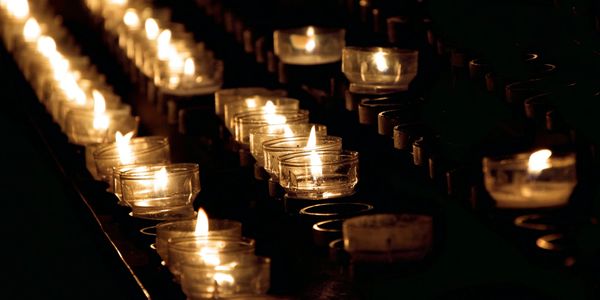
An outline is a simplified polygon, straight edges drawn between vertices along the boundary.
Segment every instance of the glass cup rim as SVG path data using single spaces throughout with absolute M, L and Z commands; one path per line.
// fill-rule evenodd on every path
M 300 120 L 304 118 L 309 115 L 309 111 L 302 109 L 275 109 L 274 113 L 270 114 L 266 114 L 261 110 L 257 110 L 247 111 L 243 113 L 239 113 L 234 115 L 234 120 L 242 124 L 261 124 L 266 122 L 265 115 L 282 115 L 286 117 L 286 121 L 295 121 Z M 282 125 L 286 123 L 276 124 L 277 125 Z
M 122 181 L 135 180 L 143 180 L 154 179 L 155 175 L 155 172 L 159 170 L 164 167 L 168 175 L 183 175 L 197 173 L 199 172 L 199 165 L 195 163 L 166 163 L 162 164 L 155 164 L 147 165 L 152 169 L 143 171 L 131 170 L 121 173 L 120 177 Z
M 357 163 L 359 158 L 359 152 L 355 151 L 344 150 L 338 151 L 340 150 L 309 150 L 306 151 L 291 153 L 280 156 L 279 159 L 281 166 L 286 167 L 302 167 L 307 165 L 306 161 L 303 159 L 311 156 L 313 152 L 322 157 L 325 155 L 335 155 L 338 159 L 331 161 L 322 161 L 322 166 L 326 166 L 342 164 L 347 163 Z
M 345 215 L 345 213 L 333 212 L 322 212 L 316 211 L 314 212 L 310 210 L 316 209 L 320 209 L 325 207 L 346 206 L 361 208 L 351 213 L 359 213 L 366 212 L 371 210 L 375 207 L 370 204 L 362 202 L 344 202 L 340 203 L 334 202 L 329 203 L 322 203 L 309 206 L 302 208 L 299 212 L 300 215 L 312 216 L 317 217 L 325 217 Z
M 487 156 L 482 159 L 482 162 L 484 171 L 493 168 L 501 166 L 505 166 L 517 164 L 527 164 L 530 156 L 530 155 L 536 151 L 530 152 L 523 152 L 510 155 L 503 155 L 495 157 L 491 157 Z M 576 155 L 574 152 L 562 153 L 553 153 L 548 159 L 552 161 L 553 165 L 557 167 L 562 167 L 576 164 Z
M 250 134 L 256 136 L 277 136 L 281 134 L 276 133 L 266 132 L 270 126 L 277 127 L 281 127 L 283 131 L 283 126 L 288 126 L 291 130 L 293 126 L 294 127 L 307 126 L 310 130 L 314 125 L 317 132 L 323 130 L 327 130 L 327 126 L 323 124 L 317 123 L 294 123 L 290 124 L 270 124 L 250 129 Z M 275 128 L 271 130 L 279 130 L 279 128 Z
M 173 231 L 167 229 L 170 226 L 188 223 L 193 223 L 197 222 L 197 218 L 188 218 L 190 219 L 185 219 L 173 220 L 161 222 L 155 226 L 158 232 L 159 229 L 165 228 L 167 231 Z M 228 223 L 232 225 L 235 225 L 236 229 L 238 227 L 242 228 L 242 224 L 240 221 L 229 219 L 210 219 L 209 217 L 209 222 L 212 221 L 220 222 L 224 223 Z M 210 228 L 209 230 L 209 237 L 210 235 Z
M 151 146 L 136 153 L 143 154 L 154 151 L 165 146 L 169 146 L 168 137 L 162 136 L 145 136 L 143 137 L 135 137 L 131 138 L 129 144 L 138 144 L 144 142 L 152 142 Z M 93 155 L 95 160 L 110 159 L 118 159 L 120 156 L 117 150 L 117 146 L 116 142 L 112 142 L 108 144 L 100 147 L 94 151 Z M 115 153 L 110 153 L 113 155 L 107 155 L 107 152 L 111 152 L 115 150 Z
M 168 247 L 170 251 L 171 249 L 183 252 L 195 252 L 198 250 L 196 248 L 192 249 L 188 246 L 184 246 L 183 244 L 195 243 L 200 242 L 204 242 L 208 243 L 215 244 L 222 242 L 241 245 L 249 248 L 243 250 L 254 250 L 256 245 L 255 239 L 244 237 L 238 237 L 216 236 L 212 236 L 197 236 L 176 238 L 170 239 Z M 219 253 L 225 253 L 223 254 L 238 252 L 240 249 L 229 249 L 231 250 L 219 251 Z
M 415 56 L 419 54 L 418 50 L 400 48 L 396 47 L 374 47 L 352 46 L 345 46 L 342 51 L 348 54 L 369 54 L 378 52 L 382 52 L 388 54 L 406 54 Z
M 295 147 L 288 147 L 278 144 L 286 143 L 290 143 L 296 141 L 302 141 L 307 142 L 309 135 L 304 135 L 302 136 L 286 137 L 278 138 L 267 141 L 263 143 L 263 147 L 264 151 L 268 152 L 272 152 L 294 150 L 302 150 L 301 148 Z M 316 135 L 316 141 L 330 141 L 342 143 L 342 138 L 337 136 L 327 135 Z M 314 147 L 317 149 L 320 147 L 328 146 L 331 144 L 318 144 Z
M 232 270 L 237 270 L 242 269 L 253 268 L 257 266 L 261 267 L 270 266 L 272 261 L 270 257 L 256 255 L 254 254 L 247 254 L 240 257 L 242 258 L 240 261 L 241 263 L 233 267 L 232 266 Z M 181 264 L 183 270 L 183 267 L 189 268 L 200 271 L 203 270 L 216 270 L 214 269 L 220 266 L 214 266 L 199 264 L 187 261 L 182 261 Z M 250 262 L 246 259 L 243 258 L 250 258 Z

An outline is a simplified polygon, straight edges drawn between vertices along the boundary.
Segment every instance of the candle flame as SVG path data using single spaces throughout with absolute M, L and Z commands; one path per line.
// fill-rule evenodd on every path
M 129 8 L 131 9 L 127 9 L 123 17 L 123 21 L 126 26 L 131 29 L 138 28 L 140 25 L 140 19 L 135 9 Z
M 168 174 L 166 168 L 163 166 L 160 170 L 155 172 L 154 177 L 154 190 L 157 191 L 166 191 L 168 186 Z
M 170 52 L 169 59 L 169 64 L 168 62 L 169 69 L 172 73 L 181 74 L 184 68 L 184 60 L 175 52 L 171 53 Z
M 294 137 L 295 135 L 294 133 L 288 125 L 287 124 L 283 126 L 284 135 L 282 135 L 286 138 Z
M 287 121 L 286 117 L 282 115 L 276 114 L 276 107 L 273 102 L 269 100 L 262 109 L 264 113 L 267 124 L 272 125 L 279 124 L 283 124 Z
M 387 61 L 385 57 L 385 53 L 381 51 L 380 51 L 376 53 L 375 53 L 373 57 L 374 62 L 376 65 L 377 70 L 381 71 L 379 72 L 384 72 L 388 70 L 389 67 Z
M 316 130 L 314 124 L 311 128 L 311 129 L 307 142 L 305 149 L 308 150 L 314 150 L 316 146 L 317 142 L 316 137 Z
M 24 28 L 23 29 L 23 35 L 26 42 L 35 42 L 40 38 L 41 34 L 41 29 L 39 24 L 35 18 L 31 17 L 30 17 L 25 24 Z
M 57 46 L 55 40 L 51 37 L 44 35 L 39 37 L 37 41 L 37 49 L 40 53 L 46 57 L 50 57 L 52 53 L 56 53 Z
M 550 167 L 550 163 L 549 159 L 553 153 L 547 149 L 542 149 L 531 154 L 529 158 L 528 165 L 528 170 L 530 174 L 538 175 L 540 172 Z
M 196 236 L 208 236 L 209 232 L 209 220 L 207 215 L 205 211 L 201 208 L 198 211 L 198 213 L 197 220 L 194 233 Z
M 93 127 L 96 129 L 107 129 L 109 126 L 109 117 L 105 114 L 106 108 L 106 102 L 104 96 L 98 91 L 94 89 L 92 92 L 94 101 L 94 112 Z
M 10 0 L 6 5 L 6 7 L 9 13 L 10 14 L 14 17 L 18 19 L 24 19 L 29 16 L 30 12 L 30 8 L 27 0 Z
M 318 178 L 322 176 L 322 162 L 319 155 L 315 150 L 317 143 L 317 138 L 315 126 L 313 125 L 311 129 L 307 143 L 305 149 L 307 150 L 311 150 L 309 158 L 310 158 L 310 162 L 311 176 L 313 177 L 313 181 L 317 181 Z
M 192 58 L 188 58 L 185 60 L 183 72 L 185 76 L 191 76 L 195 75 L 195 64 L 193 59 Z
M 246 107 L 251 108 L 256 108 L 257 106 L 256 99 L 254 98 L 246 98 L 245 101 Z
M 159 46 L 168 45 L 170 45 L 169 44 L 171 40 L 172 34 L 171 30 L 167 29 L 163 30 L 157 37 L 157 43 Z
M 264 110 L 265 114 L 274 114 L 276 111 L 276 107 L 272 101 L 270 100 L 268 100 L 265 104 L 264 108 L 263 106 L 263 112 Z
M 306 44 L 305 46 L 305 50 L 308 52 L 313 52 L 316 46 L 315 35 L 315 31 L 313 26 L 309 26 L 307 30 L 306 35 L 308 39 Z
M 133 136 L 134 132 L 132 131 L 124 135 L 118 130 L 115 136 L 117 150 L 119 154 L 119 158 L 122 165 L 126 165 L 133 164 L 134 160 L 133 152 L 131 148 L 130 141 Z
M 151 18 L 149 18 L 145 20 L 145 28 L 146 36 L 148 40 L 155 40 L 158 38 L 160 31 L 158 24 L 155 19 Z

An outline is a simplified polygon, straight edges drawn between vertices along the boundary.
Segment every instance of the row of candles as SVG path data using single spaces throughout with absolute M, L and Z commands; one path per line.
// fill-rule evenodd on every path
M 197 220 L 189 220 L 196 214 L 191 203 L 200 191 L 199 170 L 197 164 L 170 164 L 169 141 L 160 137 L 134 137 L 138 121 L 130 115 L 130 108 L 119 100 L 82 55 L 67 56 L 55 49 L 71 49 L 41 32 L 65 32 L 51 20 L 41 23 L 24 11 L 28 1 L 3 2 L 3 40 L 43 102 L 72 142 L 86 146 L 90 172 L 107 183 L 123 204 L 131 207 L 133 217 L 164 221 L 157 226 L 156 249 L 190 299 L 233 293 L 265 293 L 268 289 L 269 259 L 254 256 L 254 241 L 241 237 L 241 223 L 223 220 L 210 220 L 200 212 Z M 241 149 L 252 154 L 258 166 L 268 173 L 272 182 L 279 183 L 289 199 L 314 200 L 318 203 L 351 196 L 358 181 L 358 152 L 342 150 L 342 138 L 327 135 L 327 126 L 309 123 L 309 112 L 301 109 L 298 99 L 286 98 L 284 93 L 260 88 L 219 90 L 215 94 L 215 113 L 220 116 Z M 133 69 L 138 70 L 137 83 L 152 99 L 153 90 L 158 99 L 165 94 L 209 94 L 220 88 L 222 73 L 219 62 L 182 30 L 176 31 L 168 19 L 145 2 L 108 1 L 87 1 L 93 12 L 102 15 L 107 32 L 124 52 Z M 343 30 L 326 30 L 310 27 L 275 32 L 275 51 L 285 64 L 314 65 L 342 61 L 342 70 L 351 82 L 350 91 L 361 94 L 378 94 L 405 90 L 416 75 L 418 52 L 391 48 L 360 48 L 344 46 Z M 485 186 L 501 208 L 539 208 L 565 205 L 576 183 L 574 155 L 554 156 L 548 149 L 499 160 L 484 159 Z M 429 217 L 382 214 L 343 219 L 344 248 L 357 260 L 385 260 L 422 258 L 431 246 L 432 221 Z

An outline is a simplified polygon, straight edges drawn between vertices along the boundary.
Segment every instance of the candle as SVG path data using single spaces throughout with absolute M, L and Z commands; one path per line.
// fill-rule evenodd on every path
M 170 162 L 170 152 L 169 143 L 167 138 L 158 136 L 141 137 L 131 138 L 134 134 L 132 131 L 124 135 L 120 132 L 115 133 L 115 142 L 105 144 L 101 146 L 97 146 L 97 150 L 93 154 L 94 159 L 99 178 L 104 181 L 110 184 L 113 182 L 113 169 L 122 165 L 141 164 L 162 164 Z
M 264 160 L 263 143 L 279 138 L 299 136 L 308 136 L 313 128 L 315 129 L 315 134 L 321 136 L 327 136 L 327 128 L 325 125 L 309 123 L 305 123 L 303 124 L 283 124 L 267 125 L 251 129 L 249 132 L 249 142 L 250 150 L 258 166 L 264 166 Z
M 225 104 L 224 109 L 224 121 L 227 128 L 231 133 L 235 135 L 235 117 L 244 113 L 256 111 L 263 112 L 274 109 L 281 108 L 279 109 L 299 110 L 299 100 L 291 98 L 279 98 L 259 96 L 254 96 Z
M 222 89 L 216 92 L 215 93 L 215 114 L 224 120 L 224 113 L 225 105 L 229 103 L 234 102 L 241 101 L 248 98 L 263 97 L 273 97 L 275 98 L 288 96 L 286 90 L 271 90 L 261 87 L 244 87 L 242 88 Z
M 194 237 L 195 236 L 218 237 L 241 238 L 242 224 L 237 221 L 221 219 L 209 219 L 204 210 L 200 207 L 196 219 L 186 220 L 180 220 L 164 222 L 159 223 L 156 227 L 156 249 L 163 261 L 165 265 L 168 265 L 168 244 L 172 241 L 178 239 Z
M 287 64 L 300 65 L 317 65 L 331 63 L 339 61 L 341 57 L 341 50 L 345 44 L 345 30 L 341 29 L 329 29 L 310 26 L 301 28 L 278 30 L 274 31 L 274 51 L 281 61 Z
M 369 48 L 353 47 L 344 47 L 342 54 L 342 70 L 344 74 L 350 82 L 349 88 L 351 92 L 363 94 L 385 94 L 407 90 L 411 82 L 417 74 L 418 66 L 418 51 L 393 48 L 373 47 Z
M 493 158 L 487 157 L 483 159 L 484 182 L 486 189 L 494 200 L 498 208 L 513 208 L 518 209 L 533 208 L 557 207 L 566 205 L 577 182 L 575 165 L 576 159 L 574 154 L 559 155 L 553 154 L 549 149 L 544 149 L 531 153 L 522 153 L 507 157 Z
M 133 217 L 156 220 L 171 220 L 188 218 L 194 214 L 192 202 L 200 191 L 199 169 L 197 164 L 185 163 L 179 163 L 177 164 L 160 164 L 150 165 L 145 169 L 132 169 L 121 174 L 121 188 L 123 200 L 131 207 Z
M 306 110 L 284 109 L 272 107 L 265 106 L 263 111 L 252 111 L 244 113 L 237 113 L 234 118 L 235 137 L 237 142 L 247 149 L 249 148 L 249 136 L 251 130 L 266 125 L 273 125 L 292 124 L 307 123 L 309 120 L 309 112 Z
M 358 262 L 380 262 L 389 263 L 393 262 L 422 260 L 430 252 L 433 240 L 433 223 L 431 217 L 425 215 L 395 214 L 377 214 L 355 217 L 345 220 L 342 227 L 344 243 L 344 249 L 350 254 L 353 261 Z
M 349 196 L 354 194 L 354 189 L 358 181 L 358 153 L 353 151 L 327 150 L 316 150 L 312 150 L 287 154 L 279 157 L 280 164 L 279 169 L 279 183 L 286 192 L 288 198 L 312 200 L 321 200 Z
M 342 150 L 342 140 L 340 137 L 328 136 L 322 136 L 316 135 L 316 132 L 311 129 L 311 133 L 308 137 L 304 136 L 300 136 L 288 138 L 280 138 L 271 140 L 263 143 L 264 163 L 264 167 L 274 181 L 278 179 L 280 174 L 280 157 L 287 154 L 310 151 L 311 150 Z

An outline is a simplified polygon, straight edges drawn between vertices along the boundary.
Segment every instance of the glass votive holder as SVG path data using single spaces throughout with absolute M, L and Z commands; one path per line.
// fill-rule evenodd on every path
M 358 152 L 352 151 L 339 151 L 323 150 L 321 151 L 307 151 L 296 153 L 287 154 L 279 157 L 279 165 L 280 171 L 279 182 L 289 198 L 300 199 L 318 200 L 336 198 L 348 196 L 354 194 L 354 190 L 359 178 L 358 174 L 359 156 Z
M 95 120 L 98 116 L 93 111 L 81 110 L 72 110 L 67 115 L 65 121 L 65 126 L 63 130 L 68 137 L 70 142 L 79 145 L 86 145 L 96 143 L 104 143 L 110 140 L 118 132 L 126 132 L 137 131 L 139 120 L 125 111 L 106 111 L 103 115 L 108 119 L 108 126 L 105 127 L 95 128 Z
M 160 93 L 183 95 L 204 95 L 213 93 L 220 88 L 223 83 L 223 62 L 219 60 L 211 59 L 207 60 L 194 61 L 194 67 L 184 68 L 182 73 L 174 73 L 169 68 L 168 64 L 161 64 L 155 69 L 154 78 L 154 82 L 159 88 Z
M 107 183 L 111 184 L 114 171 L 113 168 L 124 165 L 143 164 L 158 164 L 170 162 L 170 151 L 168 138 L 160 136 L 149 136 L 147 137 L 136 137 L 131 139 L 128 143 L 118 144 L 116 142 L 110 143 L 98 148 L 93 154 L 99 178 Z
M 249 145 L 251 153 L 255 159 L 258 166 L 264 166 L 264 162 L 263 143 L 274 139 L 287 137 L 300 136 L 304 136 L 308 137 L 313 127 L 315 128 L 315 134 L 321 136 L 327 136 L 327 127 L 321 124 L 307 123 L 302 124 L 283 124 L 267 125 L 252 129 L 249 132 Z
M 195 214 L 192 204 L 193 200 L 200 191 L 199 168 L 197 164 L 187 163 L 155 165 L 150 166 L 145 170 L 134 169 L 121 174 L 121 188 L 123 201 L 127 202 L 132 210 L 132 216 L 138 218 L 156 220 L 172 220 L 189 218 Z
M 341 52 L 345 45 L 345 30 L 337 28 L 325 28 L 311 26 L 289 29 L 274 30 L 274 52 L 284 64 L 301 65 L 317 65 L 338 62 L 341 58 Z
M 156 240 L 155 244 L 157 252 L 165 264 L 168 265 L 168 244 L 175 239 L 187 238 L 191 238 L 198 236 L 195 232 L 197 221 L 197 219 L 191 219 L 187 220 L 179 220 L 163 222 L 159 223 L 156 227 Z M 234 238 L 242 238 L 242 224 L 238 221 L 222 219 L 208 219 L 208 235 L 204 235 L 204 237 L 217 238 L 221 237 Z
M 189 300 L 202 299 L 216 299 L 221 298 L 246 299 L 241 296 L 254 296 L 266 294 L 270 287 L 270 266 L 271 262 L 269 258 L 250 255 L 243 255 L 237 260 L 229 263 L 216 266 L 211 266 L 188 264 L 182 264 L 181 286 L 183 291 Z
M 271 140 L 263 143 L 264 163 L 264 167 L 271 177 L 278 179 L 280 167 L 279 164 L 279 157 L 287 154 L 300 152 L 326 150 L 342 150 L 342 138 L 333 136 L 317 136 L 315 138 L 315 145 L 309 147 L 309 136 L 300 136 L 288 138 L 280 138 Z
M 174 239 L 168 244 L 168 269 L 178 282 L 181 276 L 182 265 L 213 266 L 213 267 L 229 263 L 234 262 L 242 256 L 249 255 L 253 255 L 255 250 L 255 242 L 253 239 L 243 238 L 213 237 L 198 236 L 186 238 Z
M 268 97 L 283 97 L 287 96 L 287 91 L 283 90 L 271 90 L 266 88 L 260 87 L 242 87 L 244 88 L 239 88 L 223 89 L 215 92 L 215 114 L 224 120 L 224 113 L 225 105 L 229 103 L 237 101 L 241 101 L 247 98 L 251 98 L 259 96 Z
M 349 253 L 353 262 L 374 263 L 389 263 L 407 261 L 415 261 L 423 259 L 431 250 L 433 241 L 433 224 L 431 216 L 406 214 L 375 214 L 350 218 L 344 221 L 343 228 L 344 249 Z
M 566 205 L 577 182 L 576 173 L 576 158 L 574 152 L 562 155 L 555 155 L 549 150 L 541 150 L 531 153 L 520 153 L 512 156 L 492 158 L 487 156 L 483 160 L 484 183 L 486 189 L 498 208 L 517 209 L 524 209 L 558 207 Z
M 235 138 L 238 143 L 244 145 L 249 145 L 250 141 L 249 138 L 251 130 L 257 128 L 267 125 L 276 125 L 291 124 L 308 123 L 309 119 L 309 110 L 301 110 L 281 108 L 277 108 L 267 113 L 263 111 L 253 111 L 237 114 L 234 117 Z
M 254 111 L 261 111 L 267 113 L 277 108 L 282 109 L 299 110 L 300 106 L 300 101 L 297 99 L 281 97 L 259 96 L 250 97 L 228 103 L 224 105 L 224 123 L 228 130 L 233 134 L 235 133 L 235 128 L 234 117 L 239 114 Z
M 313 224 L 316 222 L 334 219 L 344 219 L 368 213 L 373 210 L 374 207 L 370 204 L 358 202 L 342 202 L 338 203 L 334 202 L 332 203 L 321 203 L 305 207 L 299 211 L 300 217 L 308 219 Z
M 342 70 L 344 74 L 350 82 L 349 90 L 354 93 L 365 94 L 386 94 L 408 90 L 410 84 L 417 74 L 418 68 L 418 51 L 393 48 L 371 47 L 344 47 L 342 57 Z

